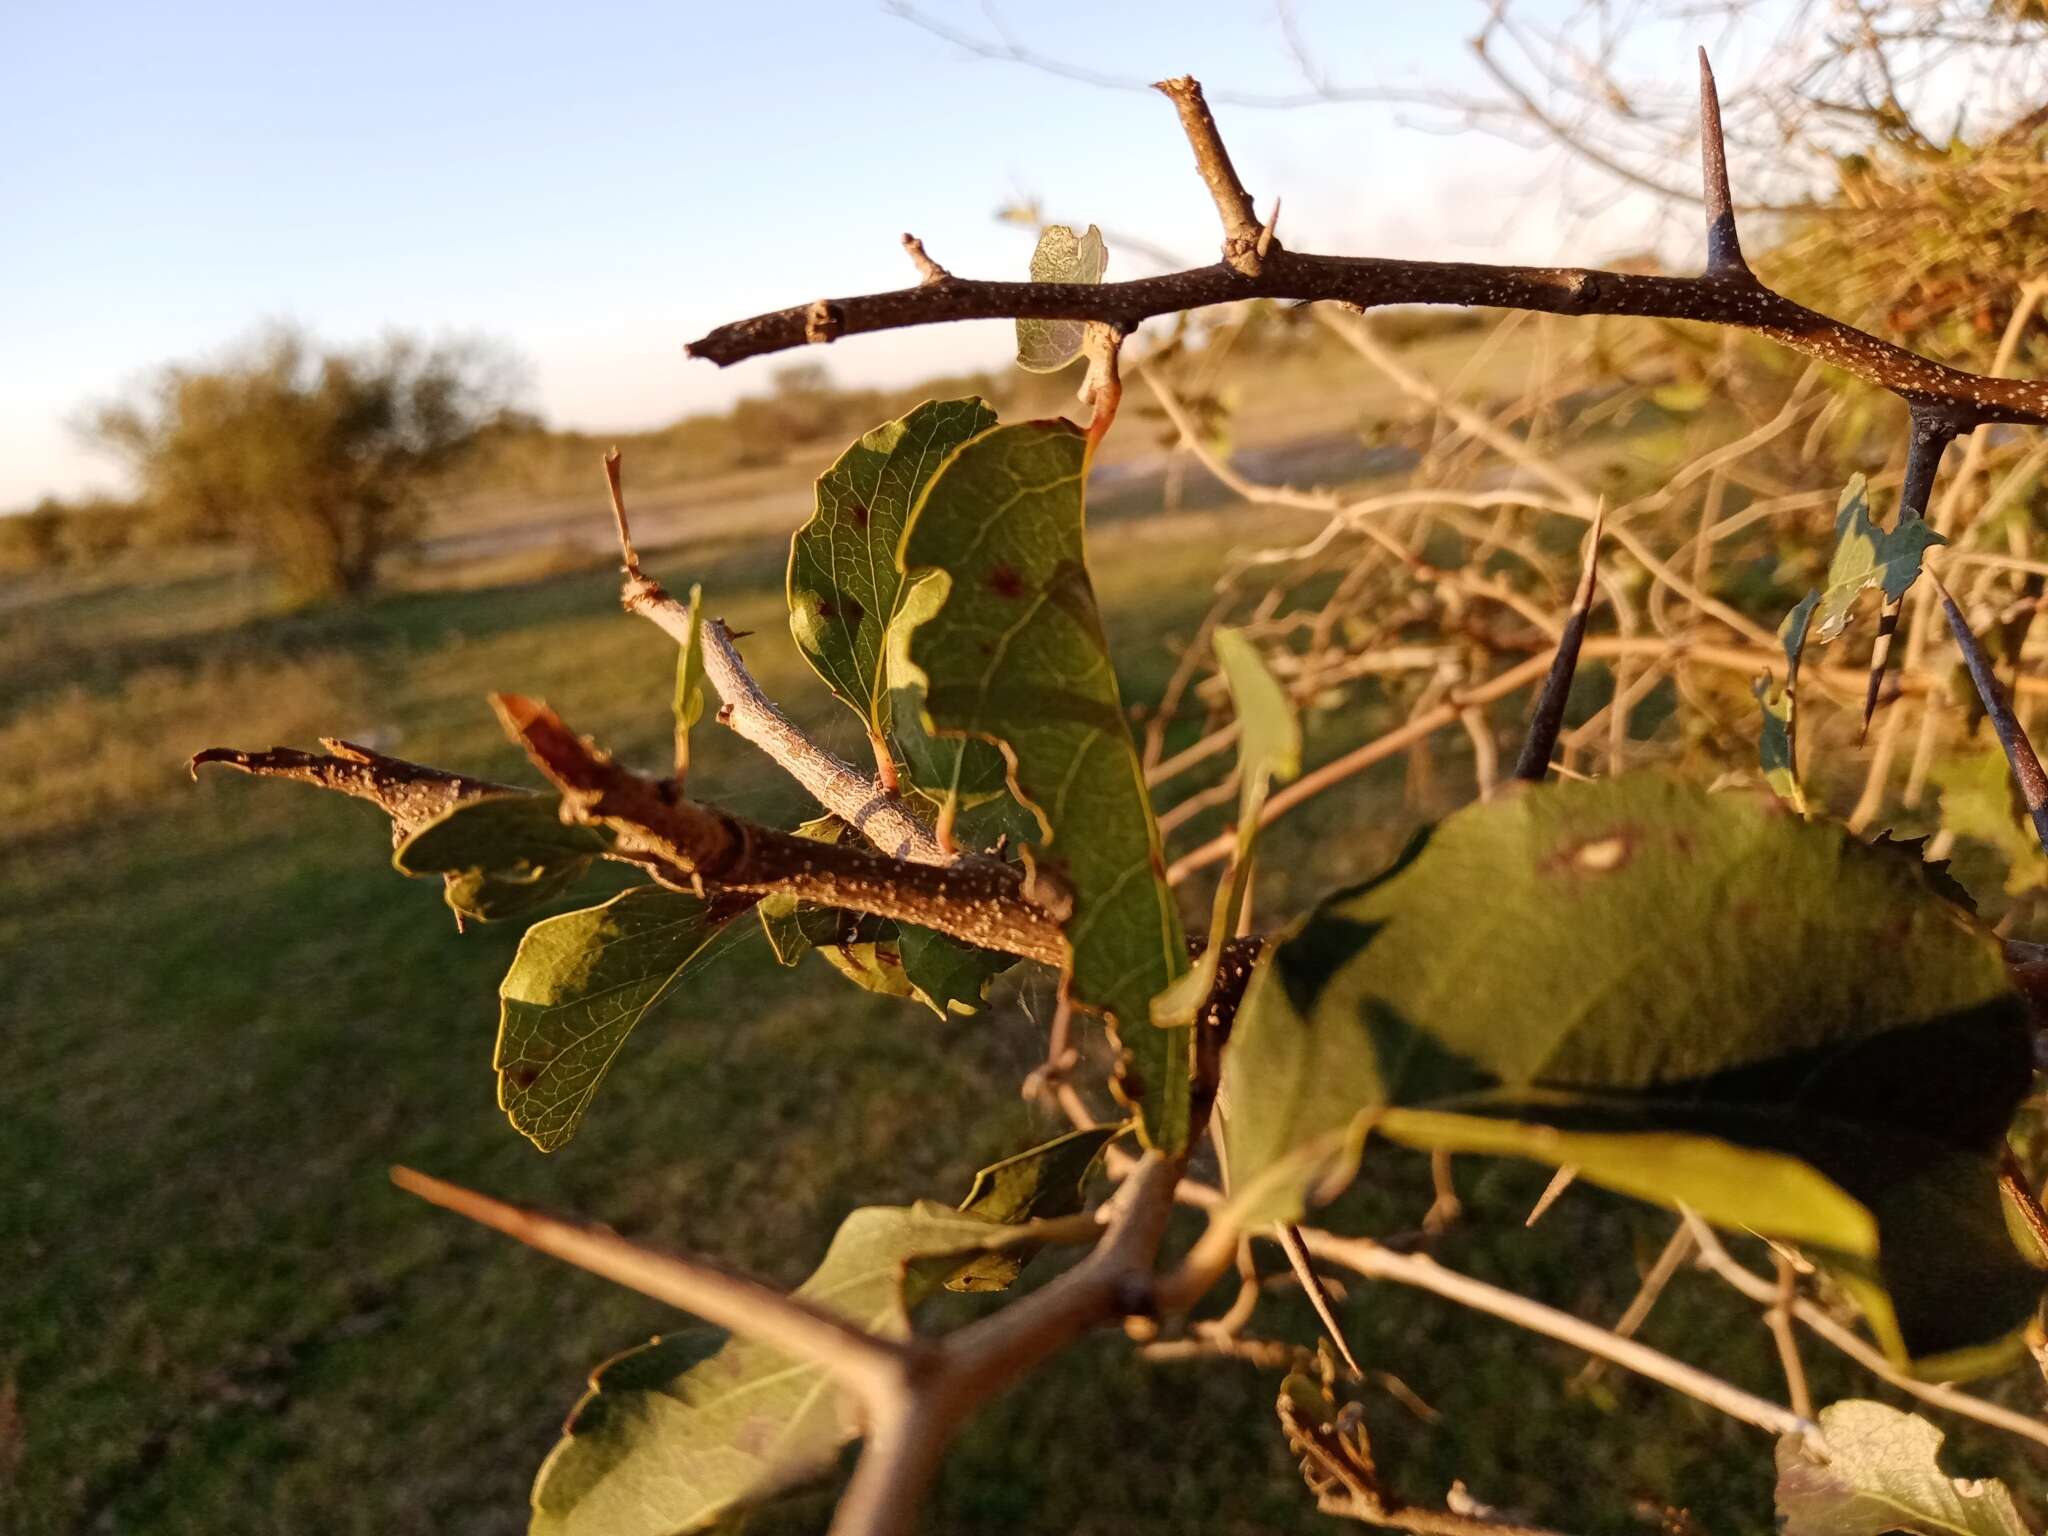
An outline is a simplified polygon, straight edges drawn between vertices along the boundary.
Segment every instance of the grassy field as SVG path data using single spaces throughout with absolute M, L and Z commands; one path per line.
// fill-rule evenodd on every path
M 946 1021 L 775 965 L 758 937 L 743 944 L 642 1026 L 571 1148 L 545 1159 L 509 1130 L 493 1103 L 494 990 L 518 933 L 488 926 L 457 937 L 435 888 L 391 873 L 381 819 L 363 806 L 222 773 L 191 785 L 182 761 L 196 747 L 347 736 L 426 761 L 525 780 L 482 702 L 491 688 L 535 693 L 625 754 L 661 758 L 673 651 L 657 631 L 619 615 L 612 573 L 595 564 L 527 581 L 486 569 L 477 584 L 396 592 L 348 612 L 276 615 L 260 578 L 206 570 L 148 583 L 17 595 L 0 620 L 0 1531 L 481 1535 L 523 1529 L 527 1483 L 594 1362 L 677 1321 L 673 1314 L 396 1194 L 385 1170 L 401 1162 L 520 1201 L 567 1208 L 794 1283 L 854 1205 L 961 1195 L 975 1167 L 1053 1130 L 1016 1092 L 1042 1048 L 1043 981 L 1028 981 L 992 1016 Z M 1385 1468 L 1412 1497 L 1437 1500 L 1456 1476 L 1484 1500 L 1580 1531 L 1659 1531 L 1672 1504 L 1710 1532 L 1770 1525 L 1770 1445 L 1688 1402 L 1614 1373 L 1584 1385 L 1575 1355 L 1418 1295 L 1386 1288 L 1348 1298 L 1350 1336 L 1370 1366 L 1395 1374 L 1436 1410 L 1427 1422 L 1379 1391 L 1369 1405 Z M 1274 1378 L 1241 1364 L 1146 1364 L 1108 1335 L 986 1411 L 959 1444 L 926 1525 L 933 1531 L 1237 1532 L 1321 1529 L 1273 1425 Z M 1668 1229 L 1667 1217 L 1578 1190 L 1531 1233 L 1519 1225 L 1545 1171 L 1474 1163 L 1461 1171 L 1472 1216 L 1437 1248 L 1442 1260 L 1596 1317 L 1618 1313 Z M 1155 698 L 1248 514 L 1209 507 L 1157 517 L 1135 491 L 1101 519 L 1092 557 L 1131 699 Z M 697 538 L 652 560 L 665 577 L 701 580 L 770 691 L 843 751 L 858 735 L 797 660 L 780 607 L 782 540 L 760 529 Z M 1385 857 L 1420 817 L 1462 799 L 1458 759 L 1446 757 L 1436 803 L 1411 804 L 1398 761 L 1304 808 L 1271 843 L 1259 899 L 1277 914 Z M 1756 1313 L 1685 1275 L 1647 1334 L 1765 1394 L 1781 1390 Z M 741 744 L 711 731 L 693 787 L 755 817 L 793 818 L 799 800 Z M 1401 1156 L 1378 1162 L 1337 1219 L 1380 1233 L 1411 1228 L 1429 1199 L 1424 1170 Z M 1374 721 L 1315 721 L 1311 760 L 1336 752 Z M 2024 1476 L 2012 1454 L 1957 1436 L 1981 1470 Z M 815 1529 L 827 1506 L 812 1494 L 763 1524 Z M 1280 1293 L 1273 1329 L 1312 1340 L 1306 1311 Z

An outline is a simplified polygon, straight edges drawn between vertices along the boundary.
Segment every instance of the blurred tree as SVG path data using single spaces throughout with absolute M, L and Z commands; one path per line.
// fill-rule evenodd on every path
M 144 387 L 140 400 L 102 408 L 90 424 L 95 436 L 128 457 L 139 475 L 144 501 L 166 536 L 241 542 L 276 569 L 287 591 L 299 601 L 313 601 L 361 592 L 375 583 L 380 557 L 416 534 L 425 508 L 424 491 L 498 414 L 510 392 L 511 367 L 505 355 L 479 343 L 433 346 L 400 336 L 360 352 L 321 351 L 303 332 L 281 327 L 218 366 L 168 366 Z

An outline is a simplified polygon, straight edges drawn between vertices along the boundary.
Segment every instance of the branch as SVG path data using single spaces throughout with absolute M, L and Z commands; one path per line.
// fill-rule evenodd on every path
M 909 862 L 857 845 L 823 843 L 768 828 L 676 795 L 671 784 L 626 769 L 573 732 L 546 706 L 516 695 L 494 695 L 492 702 L 509 734 L 562 793 L 565 815 L 613 827 L 625 848 L 652 856 L 723 890 L 757 893 L 783 891 L 817 903 L 918 924 L 966 942 L 1054 965 L 1063 965 L 1067 953 L 1061 923 L 1071 910 L 1071 897 L 1041 870 L 1028 888 L 1020 869 L 977 854 L 946 865 Z
M 1500 700 L 1548 674 L 1553 660 L 1537 654 L 1477 683 L 1452 689 L 1444 699 L 1382 735 L 1307 772 L 1269 797 L 1259 817 L 1262 828 L 1334 785 L 1459 722 L 1461 712 Z M 1784 661 L 1782 650 L 1709 644 L 1651 636 L 1604 635 L 1587 639 L 1580 650 L 1583 659 L 1658 658 L 1697 664 L 1752 676 Z M 1224 832 L 1181 855 L 1168 867 L 1168 881 L 1177 884 L 1195 871 L 1229 857 L 1235 846 L 1235 833 Z M 1812 681 L 1846 698 L 1861 698 L 1863 674 L 1843 667 L 1802 667 L 1801 681 Z M 1935 690 L 1939 680 L 1925 671 L 1903 671 L 1896 677 L 1902 692 L 1924 694 Z M 2016 691 L 2036 697 L 2048 696 L 2048 678 L 2025 676 L 2016 679 Z
M 1119 1317 L 1149 1312 L 1153 1306 L 1153 1262 L 1166 1228 L 1181 1170 L 1178 1163 L 1148 1152 L 1123 1183 L 1109 1231 L 1086 1257 L 1032 1294 L 938 1342 L 932 1364 L 915 1377 L 910 1400 L 875 1425 L 831 1527 L 832 1536 L 901 1536 L 915 1528 L 918 1508 L 950 1438 L 976 1406 L 1096 1326 Z
M 705 622 L 700 630 L 705 676 L 724 704 L 717 718 L 773 759 L 824 807 L 894 857 L 921 864 L 945 864 L 949 857 L 930 828 L 887 788 L 815 742 L 802 732 L 761 689 L 740 658 L 731 632 L 721 619 Z M 620 599 L 627 612 L 649 619 L 680 645 L 687 643 L 691 627 L 690 609 L 643 572 L 630 533 L 620 483 L 618 452 L 615 448 L 604 460 L 626 576 Z
M 950 1439 L 975 1407 L 1102 1322 L 1153 1310 L 1153 1263 L 1174 1203 L 1180 1163 L 1147 1153 L 1107 1209 L 1107 1229 L 1088 1255 L 1037 1291 L 995 1314 L 939 1340 L 881 1338 L 801 1298 L 698 1259 L 650 1251 L 602 1227 L 566 1220 L 496 1200 L 405 1168 L 391 1170 L 398 1187 L 572 1264 L 821 1368 L 858 1399 L 867 1416 L 863 1454 L 831 1527 L 838 1536 L 899 1536 L 915 1527 L 918 1507 Z M 1077 1225 L 1091 1238 L 1099 1228 L 1087 1217 L 1036 1224 L 1059 1240 Z
M 463 801 L 494 794 L 525 794 L 526 790 L 394 758 L 337 738 L 319 738 L 328 756 L 278 746 L 255 752 L 219 747 L 205 749 L 192 756 L 188 766 L 196 780 L 200 766 L 217 763 L 256 776 L 304 782 L 371 802 L 386 812 L 392 821 L 394 845 Z
M 1445 1268 L 1426 1255 L 1397 1253 L 1367 1238 L 1345 1238 L 1315 1229 L 1302 1229 L 1309 1251 L 1371 1279 L 1389 1280 L 1428 1291 L 1607 1360 L 1695 1398 L 1736 1419 L 1778 1436 L 1795 1435 L 1819 1444 L 1819 1428 L 1810 1421 L 1679 1360 L 1552 1307 Z
M 825 1371 L 868 1404 L 884 1399 L 915 1354 L 913 1348 L 873 1335 L 838 1316 L 765 1283 L 693 1258 L 651 1251 L 602 1226 L 557 1218 L 529 1208 L 512 1205 L 404 1167 L 393 1167 L 390 1179 L 401 1189 L 577 1267 L 741 1335 L 757 1339 Z
M 893 291 L 817 301 L 722 325 L 688 345 L 687 352 L 722 366 L 815 341 L 948 321 L 997 318 L 1058 318 L 1104 322 L 1128 334 L 1149 317 L 1256 298 L 1340 302 L 1362 307 L 1389 304 L 1473 305 L 1575 315 L 1630 316 L 1692 321 L 1753 331 L 1889 391 L 1961 432 L 1988 421 L 2048 425 L 2048 382 L 1989 378 L 1949 367 L 1803 307 L 1752 281 L 1732 281 L 1733 216 L 1710 229 L 1709 253 L 1720 265 L 1697 277 L 1555 268 L 1314 255 L 1287 250 L 1269 238 L 1263 260 L 1257 254 L 1261 228 L 1193 80 L 1170 90 L 1224 223 L 1227 259 L 1213 266 L 1122 282 L 1096 285 L 985 281 L 954 277 Z M 1710 74 L 1703 74 L 1703 110 L 1711 104 L 1710 130 L 1719 123 Z M 1718 134 L 1704 158 L 1713 183 Z
M 1269 227 L 1261 227 L 1252 197 L 1237 175 L 1198 81 L 1188 75 L 1159 82 L 1156 88 L 1172 100 L 1194 153 L 1198 172 L 1209 189 L 1224 228 L 1223 263 L 1246 278 L 1258 278 L 1265 259 L 1280 248 Z
M 1840 1352 L 1891 1385 L 1927 1403 L 2014 1433 L 2040 1446 L 2048 1447 L 2048 1423 L 1942 1384 L 1926 1382 L 1898 1369 L 1881 1353 L 1809 1299 L 1794 1298 L 1790 1315 Z M 1781 1293 L 1777 1282 L 1754 1273 L 1733 1259 L 1719 1237 L 1704 1220 L 1688 1210 L 1683 1221 L 1699 1246 L 1700 1265 L 1752 1300 L 1769 1306 L 1778 1303 Z

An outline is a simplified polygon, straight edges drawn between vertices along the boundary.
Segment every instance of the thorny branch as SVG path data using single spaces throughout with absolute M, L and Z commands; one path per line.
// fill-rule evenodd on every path
M 310 784 L 374 803 L 391 818 L 394 844 L 464 801 L 488 795 L 524 793 L 516 788 L 399 759 L 338 738 L 321 738 L 325 756 L 282 746 L 256 751 L 217 747 L 198 751 L 188 763 L 195 780 L 199 767 L 215 763 L 260 777 L 281 778 Z
M 749 893 L 786 892 L 823 905 L 919 924 L 967 942 L 1057 966 L 1066 956 L 1061 925 L 1072 900 L 1044 871 L 1034 877 L 994 859 L 976 858 L 946 865 L 915 863 L 857 845 L 823 843 L 772 829 L 677 795 L 667 781 L 651 779 L 624 767 L 574 732 L 545 706 L 516 695 L 497 695 L 492 701 L 508 731 L 562 794 L 565 816 L 614 828 L 627 851 L 638 850 L 717 889 Z
M 805 736 L 761 689 L 744 665 L 731 632 L 722 620 L 710 619 L 700 627 L 706 679 L 723 702 L 717 718 L 770 757 L 826 809 L 894 857 L 922 864 L 943 864 L 949 860 L 933 831 L 885 786 Z M 687 641 L 691 626 L 690 609 L 643 572 L 631 535 L 621 489 L 619 457 L 615 449 L 604 461 L 625 569 L 621 600 L 626 610 L 649 620 L 681 645 Z
M 955 277 L 906 236 L 921 282 L 913 289 L 815 303 L 721 326 L 689 348 L 719 364 L 840 336 L 964 318 L 1043 317 L 1096 321 L 1109 347 L 1146 317 L 1259 297 L 1365 306 L 1401 303 L 1485 305 L 1560 314 L 1649 316 L 1725 325 L 1755 332 L 1895 393 L 1910 406 L 1915 434 L 1903 502 L 1924 508 L 1943 447 L 1985 422 L 2048 424 L 2048 383 L 1980 376 L 1947 367 L 1806 309 L 1765 289 L 1748 269 L 1736 234 L 1714 83 L 1702 56 L 1700 96 L 1707 269 L 1700 277 L 1317 256 L 1286 249 L 1239 180 L 1197 83 L 1166 82 L 1224 227 L 1224 259 L 1215 266 L 1107 286 L 986 282 Z M 537 1247 L 822 1365 L 861 1403 L 867 1429 L 863 1455 L 833 1524 L 845 1536 L 907 1531 L 951 1435 L 979 1404 L 1088 1330 L 1112 1321 L 1186 1311 L 1226 1273 L 1244 1238 L 1219 1220 L 1175 1267 L 1158 1265 L 1167 1216 L 1175 1199 L 1214 1207 L 1217 1192 L 1185 1179 L 1180 1164 L 1153 1155 L 1112 1158 L 1123 1174 L 1089 1254 L 1030 1296 L 942 1340 L 885 1340 L 751 1280 L 696 1260 L 649 1253 L 604 1231 L 544 1218 L 409 1172 L 394 1175 L 405 1188 Z M 683 798 L 674 784 L 627 770 L 530 699 L 498 696 L 500 718 L 562 795 L 565 816 L 612 827 L 620 852 L 657 872 L 743 895 L 782 890 L 828 905 L 920 924 L 972 943 L 1060 965 L 1072 899 L 1057 883 L 980 854 L 957 856 L 882 783 L 811 742 L 757 686 L 722 622 L 702 625 L 707 679 L 726 705 L 719 716 L 876 846 L 813 843 Z M 1752 673 L 1770 659 L 1769 636 L 1712 602 L 1618 527 L 1611 534 L 1658 577 L 1751 642 L 1734 647 L 1666 633 L 1584 638 L 1601 530 L 1599 502 L 1574 478 L 1552 478 L 1559 508 L 1593 523 L 1584 572 L 1554 656 L 1535 656 L 1478 683 L 1458 682 L 1400 727 L 1301 778 L 1268 800 L 1269 820 L 1365 765 L 1395 753 L 1549 674 L 1518 774 L 1538 777 L 1549 764 L 1576 658 L 1685 658 Z M 1371 1240 L 1301 1230 L 1307 1252 L 1365 1277 L 1416 1287 L 1626 1367 L 1773 1434 L 1818 1437 L 1803 1407 L 1782 1408 L 1627 1337 L 1638 1317 L 1610 1330 Z M 193 759 L 317 784 L 380 804 L 401 836 L 464 799 L 509 789 L 328 740 L 328 755 L 212 749 Z M 2048 1428 L 1950 1389 L 1911 1383 L 1846 1328 L 1784 1284 L 1743 1271 L 1702 1224 L 1686 1219 L 1703 1261 L 1731 1285 L 1925 1400 L 2048 1442 Z M 612 460 L 609 464 L 626 573 L 622 603 L 679 640 L 690 632 L 689 610 L 639 568 Z M 1197 1104 L 1204 1113 L 1255 939 L 1225 968 L 1202 1020 Z M 1499 1532 L 1506 1527 L 1477 1516 L 1391 1509 L 1376 1491 L 1353 1512 L 1418 1531 Z M 1228 833 L 1182 856 L 1169 873 L 1175 880 L 1230 852 Z M 1512 435 L 1468 413 L 1460 428 L 1499 447 Z M 1815 666 L 1806 675 L 1848 692 L 1862 676 Z M 1944 591 L 1943 602 L 1969 656 L 1968 629 Z M 1194 759 L 1185 753 L 1154 768 L 1164 778 Z M 1925 691 L 1933 680 L 1908 670 L 1903 685 Z
M 1710 253 L 1720 264 L 1698 277 L 1593 270 L 1311 255 L 1270 243 L 1262 260 L 1256 253 L 1260 225 L 1228 159 L 1196 81 L 1184 78 L 1161 86 L 1174 100 L 1223 219 L 1227 258 L 1214 266 L 1123 282 L 1094 285 L 973 280 L 951 275 L 907 289 L 814 302 L 721 325 L 688 345 L 687 352 L 722 366 L 815 341 L 956 320 L 1000 318 L 1058 318 L 1101 321 L 1127 333 L 1147 318 L 1255 298 L 1340 302 L 1365 308 L 1398 304 L 1452 304 L 1578 315 L 1632 316 L 1691 321 L 1750 330 L 1886 390 L 1960 434 L 1992 421 L 2048 425 L 2048 382 L 1985 377 L 1944 365 L 1797 304 L 1767 289 L 1741 265 L 1731 209 L 1710 206 Z M 1704 160 L 1710 185 L 1726 177 L 1717 106 L 1703 114 Z M 1703 60 L 1703 102 L 1710 102 L 1713 84 Z

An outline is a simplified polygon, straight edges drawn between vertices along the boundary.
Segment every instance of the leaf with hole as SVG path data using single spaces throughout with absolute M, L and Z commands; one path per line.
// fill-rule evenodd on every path
M 1176 1151 L 1188 1137 L 1188 1031 L 1154 1028 L 1149 1001 L 1188 968 L 1177 905 L 1165 881 L 1160 840 L 1084 560 L 1085 436 L 1072 424 L 1058 420 L 995 428 L 963 445 L 930 484 L 905 535 L 900 563 L 936 586 L 935 608 L 906 637 L 906 660 L 920 672 L 928 728 L 999 742 L 1008 760 L 1013 792 L 1037 819 L 1031 858 L 1072 890 L 1073 911 L 1065 926 L 1070 993 L 1078 1005 L 1110 1015 L 1127 1062 L 1122 1089 L 1139 1108 L 1148 1143 Z
M 499 1103 L 514 1127 L 544 1153 L 557 1150 L 573 1137 L 589 1105 L 632 1030 L 692 967 L 703 961 L 726 919 L 703 898 L 650 885 L 627 890 L 602 905 L 549 918 L 529 928 L 500 987 L 501 1019 L 494 1061 L 499 1083 Z
M 672 1536 L 703 1529 L 829 1467 L 859 1431 L 858 1409 L 821 1370 L 753 1340 L 699 1327 L 659 1338 L 600 1365 L 535 1480 L 530 1536 Z M 842 1223 L 821 1264 L 794 1294 L 887 1338 L 907 1337 L 910 1309 L 938 1289 L 949 1269 L 925 1262 L 1037 1242 L 1028 1226 L 1006 1225 L 927 1202 L 905 1208 L 871 1207 L 855 1210 Z
M 1099 284 L 1106 271 L 1108 254 L 1098 227 L 1091 224 L 1084 235 L 1078 236 L 1066 225 L 1048 225 L 1039 237 L 1029 266 L 1032 282 Z M 1075 319 L 1019 318 L 1016 322 L 1018 366 L 1030 372 L 1055 372 L 1069 364 L 1080 354 L 1086 322 Z
M 445 899 L 459 917 L 490 921 L 522 915 L 566 893 L 586 875 L 595 859 L 610 846 L 611 834 L 604 829 L 563 823 L 558 800 L 541 795 L 497 794 L 464 801 L 410 834 L 393 851 L 393 864 L 402 873 L 417 877 L 440 875 L 444 879 Z
M 1870 1400 L 1846 1400 L 1822 1408 L 1817 1418 L 1828 1450 L 1824 1459 L 1815 1455 L 1800 1437 L 1782 1437 L 1777 1445 L 1775 1499 L 1783 1536 L 1881 1536 L 1892 1531 L 1920 1536 L 2032 1536 L 2003 1482 L 1952 1478 L 1938 1464 L 1944 1434 L 1925 1419 Z
M 1851 1286 L 1886 1351 L 1961 1372 L 2003 1357 L 2043 1286 L 2005 1233 L 1996 1158 L 2031 1077 L 2030 1029 L 1996 938 L 1904 858 L 1747 794 L 1712 795 L 1656 774 L 1615 780 L 1547 785 L 1447 818 L 1382 876 L 1326 902 L 1267 954 L 1246 998 L 1224 1064 L 1237 1216 L 1248 1223 L 1292 1219 L 1312 1182 L 1343 1176 L 1363 1134 L 1421 1148 L 1517 1156 L 1577 1167 L 1585 1180 L 1803 1245 Z

